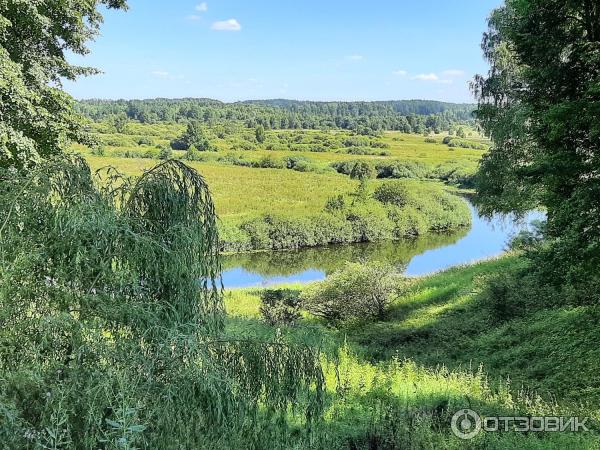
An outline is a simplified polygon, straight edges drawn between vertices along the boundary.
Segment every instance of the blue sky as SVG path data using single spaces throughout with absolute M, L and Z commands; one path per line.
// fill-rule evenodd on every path
M 130 0 L 129 12 L 106 12 L 101 36 L 90 45 L 91 54 L 85 57 L 71 56 L 71 62 L 98 67 L 104 74 L 65 83 L 65 88 L 77 98 L 105 98 L 208 97 L 226 101 L 273 98 L 321 100 L 359 100 L 432 99 L 456 102 L 472 101 L 467 84 L 474 74 L 487 70 L 479 47 L 489 11 L 501 4 L 501 0 L 373 0 L 369 2 L 354 0 L 210 0 L 204 1 L 172 0 Z

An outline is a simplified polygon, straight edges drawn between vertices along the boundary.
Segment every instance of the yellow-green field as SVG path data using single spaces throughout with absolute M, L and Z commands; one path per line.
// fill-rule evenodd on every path
M 268 156 L 279 159 L 290 156 L 301 156 L 324 169 L 335 161 L 365 160 L 375 162 L 389 160 L 397 160 L 422 163 L 427 165 L 454 164 L 470 171 L 474 171 L 482 155 L 482 150 L 449 147 L 441 142 L 445 135 L 432 135 L 429 139 L 435 139 L 437 143 L 425 142 L 425 136 L 395 132 L 386 132 L 380 137 L 371 137 L 372 141 L 379 142 L 383 146 L 380 150 L 386 154 L 362 155 L 347 154 L 345 148 L 339 144 L 343 139 L 353 136 L 349 131 L 290 130 L 275 130 L 266 132 L 266 140 L 261 145 L 254 140 L 254 130 L 238 126 L 225 133 L 217 127 L 207 127 L 206 132 L 218 152 L 207 152 L 201 156 L 211 161 L 226 155 L 235 155 L 240 158 L 252 161 L 261 159 Z M 145 124 L 130 122 L 123 134 L 117 133 L 104 123 L 95 123 L 91 125 L 92 134 L 101 142 L 105 155 L 110 156 L 132 152 L 156 151 L 156 146 L 166 146 L 185 131 L 185 125 L 165 123 L 153 124 Z M 326 139 L 339 145 L 321 152 L 309 151 L 306 142 L 319 142 Z M 486 140 L 471 130 L 470 141 L 486 144 Z M 84 153 L 90 150 L 82 146 L 73 146 L 76 150 Z M 140 140 L 148 140 L 149 144 L 139 144 Z M 298 140 L 298 145 L 288 143 Z M 183 152 L 175 152 L 182 157 Z M 244 146 L 252 150 L 243 150 Z
M 220 217 L 235 222 L 260 214 L 269 213 L 282 213 L 286 215 L 307 215 L 321 211 L 327 199 L 332 196 L 347 193 L 355 189 L 357 182 L 339 174 L 302 173 L 288 170 L 268 169 L 258 169 L 199 162 L 188 162 L 191 166 L 197 169 L 205 178 L 208 183 Z M 154 160 L 144 159 L 86 156 L 93 170 L 109 165 L 114 166 L 127 175 L 141 175 L 144 169 L 149 169 L 158 162 Z

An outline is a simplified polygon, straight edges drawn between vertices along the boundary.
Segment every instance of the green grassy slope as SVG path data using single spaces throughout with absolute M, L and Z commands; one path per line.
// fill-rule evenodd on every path
M 489 415 L 589 415 L 596 426 L 599 418 L 600 382 L 597 369 L 600 352 L 595 344 L 600 336 L 597 326 L 600 310 L 590 307 L 540 309 L 511 320 L 500 322 L 495 319 L 485 289 L 489 278 L 525 263 L 518 256 L 506 256 L 415 280 L 407 292 L 392 303 L 386 320 L 373 323 L 359 323 L 336 330 L 328 327 L 319 320 L 305 315 L 298 327 L 275 330 L 261 321 L 259 311 L 260 289 L 231 290 L 226 293 L 229 333 L 238 336 L 251 335 L 271 339 L 282 335 L 291 341 L 307 343 L 323 349 L 328 386 L 327 431 L 366 448 L 368 439 L 390 439 L 385 429 L 401 425 L 387 422 L 379 416 L 382 410 L 393 411 L 410 424 L 419 413 L 423 422 L 412 430 L 405 421 L 399 439 L 408 448 L 512 448 L 577 449 L 600 448 L 597 434 L 547 434 L 488 433 L 470 442 L 459 441 L 449 433 L 449 413 L 460 407 L 469 407 Z M 341 362 L 336 370 L 327 364 L 334 360 Z

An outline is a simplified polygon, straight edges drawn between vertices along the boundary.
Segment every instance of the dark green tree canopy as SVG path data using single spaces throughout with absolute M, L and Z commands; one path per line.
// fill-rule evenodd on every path
M 61 78 L 73 80 L 79 76 L 97 73 L 95 69 L 75 66 L 68 63 L 65 52 L 83 55 L 89 52 L 85 44 L 97 35 L 102 18 L 97 6 L 104 5 L 110 8 L 126 8 L 126 0 L 55 0 L 41 1 L 1 0 L 0 5 L 0 166 L 22 167 L 35 162 L 38 158 L 58 154 L 67 140 L 85 141 L 79 119 L 72 111 L 72 98 L 60 90 Z
M 507 0 L 505 6 L 494 11 L 489 21 L 489 31 L 485 34 L 482 47 L 491 67 L 487 76 L 477 76 L 472 85 L 479 102 L 477 117 L 495 144 L 482 163 L 478 178 L 479 203 L 484 213 L 503 212 L 523 212 L 533 207 L 544 206 L 548 211 L 548 237 L 554 240 L 554 249 L 563 253 L 561 259 L 589 267 L 597 266 L 600 253 L 600 102 L 600 5 L 594 0 Z

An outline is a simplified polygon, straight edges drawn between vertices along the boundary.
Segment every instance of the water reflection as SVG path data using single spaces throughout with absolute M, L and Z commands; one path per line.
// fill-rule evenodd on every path
M 422 275 L 499 254 L 503 252 L 510 237 L 519 231 L 528 227 L 534 219 L 543 219 L 543 213 L 531 213 L 521 222 L 498 217 L 489 221 L 479 217 L 475 208 L 471 206 L 473 221 L 472 227 L 450 234 L 431 234 L 412 240 L 324 247 L 282 252 L 267 252 L 226 256 L 223 262 L 223 281 L 226 288 L 266 286 L 284 283 L 308 282 L 320 280 L 349 261 L 353 262 L 372 260 L 384 261 L 394 265 L 410 276 Z

